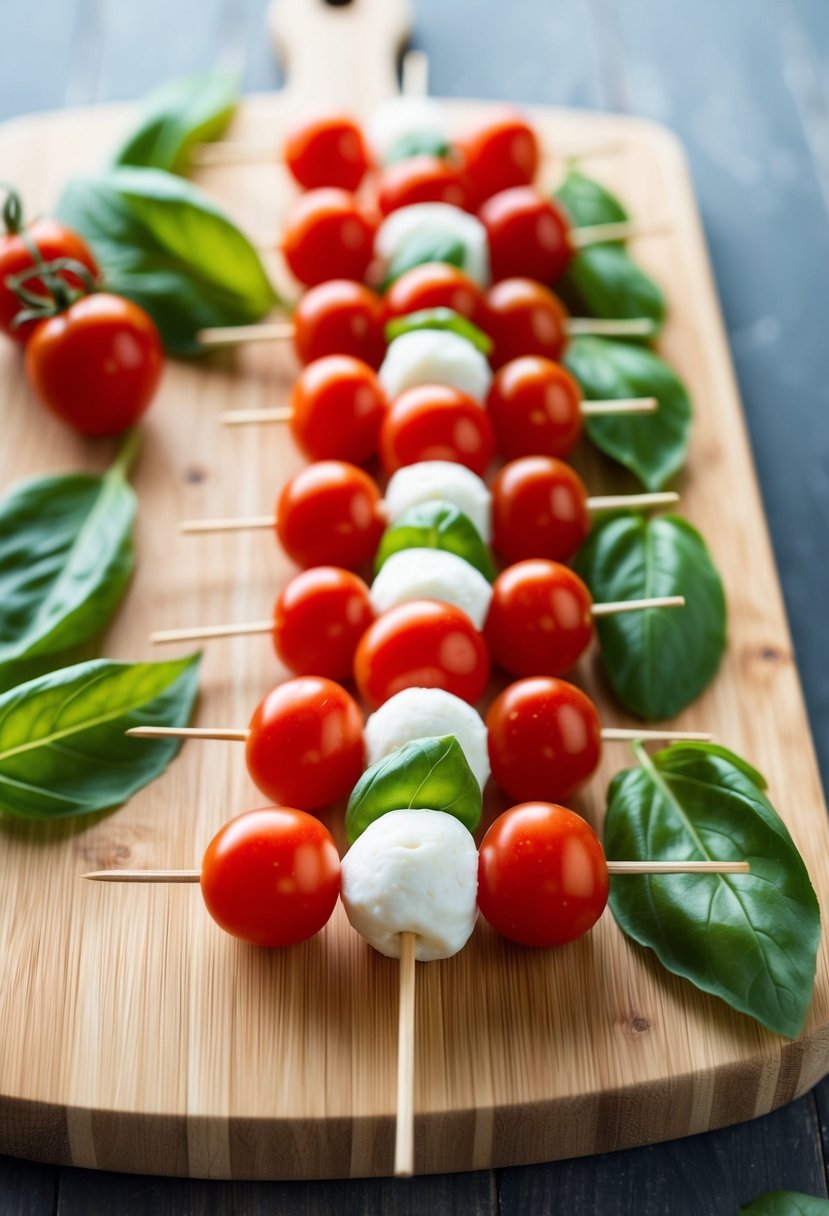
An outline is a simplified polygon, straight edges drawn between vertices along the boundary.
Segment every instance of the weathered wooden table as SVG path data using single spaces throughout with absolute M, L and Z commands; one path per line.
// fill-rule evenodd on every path
M 671 125 L 687 147 L 704 216 L 821 764 L 829 773 L 829 684 L 824 637 L 829 570 L 820 510 L 829 503 L 829 354 L 824 310 L 829 299 L 829 13 L 824 0 L 698 0 L 692 5 L 664 5 L 658 0 L 524 0 L 514 7 L 478 0 L 463 5 L 414 0 L 417 43 L 429 53 L 435 94 L 502 98 L 637 112 Z M 652 1148 L 531 1168 L 418 1180 L 283 1184 L 191 1182 L 63 1170 L 0 1158 L 0 1213 L 32 1214 L 211 1212 L 448 1212 L 517 1214 L 544 1212 L 730 1213 L 764 1189 L 789 1188 L 827 1195 L 825 1140 L 829 1134 L 829 1081 L 803 1099 L 751 1124 Z M 111 0 L 6 0 L 0 40 L 0 120 L 31 110 L 138 96 L 164 78 L 209 65 L 221 56 L 243 65 L 245 89 L 277 87 L 280 79 L 262 30 L 265 0 L 179 0 L 173 23 L 162 0 L 127 5 Z

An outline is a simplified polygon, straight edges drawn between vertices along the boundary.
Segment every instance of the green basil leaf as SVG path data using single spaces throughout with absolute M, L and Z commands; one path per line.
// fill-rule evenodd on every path
M 579 382 L 586 399 L 611 399 L 648 396 L 656 397 L 660 405 L 652 415 L 595 416 L 585 420 L 585 431 L 594 445 L 635 474 L 648 490 L 659 490 L 684 463 L 690 434 L 692 408 L 687 389 L 670 367 L 651 351 L 631 343 L 592 337 L 579 337 L 572 341 L 565 355 L 565 364 Z
M 113 159 L 114 164 L 151 167 L 183 174 L 189 167 L 189 152 L 194 144 L 220 138 L 235 111 L 239 96 L 239 83 L 236 74 L 220 69 L 196 74 L 167 83 L 151 94 L 146 103 L 139 124 L 118 149 Z
M 138 440 L 134 431 L 112 468 L 102 476 L 78 474 L 31 479 L 17 485 L 0 505 L 0 687 L 9 687 L 21 662 L 59 654 L 95 637 L 106 625 L 122 597 L 134 567 L 133 528 L 137 499 L 125 476 Z
M 134 300 L 152 316 L 170 353 L 184 355 L 202 353 L 195 335 L 203 327 L 253 323 L 269 312 L 278 300 L 256 251 L 248 240 L 206 195 L 191 183 L 159 169 L 120 167 L 97 177 L 72 179 L 57 207 L 60 218 L 84 236 L 94 249 L 104 271 L 107 289 Z
M 475 526 L 466 514 L 453 504 L 439 500 L 432 500 L 412 507 L 404 513 L 383 533 L 375 560 L 375 573 L 379 572 L 386 560 L 396 552 L 414 548 L 429 548 L 445 550 L 461 557 L 492 582 L 497 573 L 490 553 Z
M 801 1032 L 813 989 L 820 932 L 819 908 L 806 868 L 782 820 L 746 770 L 720 755 L 676 744 L 650 757 L 635 744 L 641 767 L 620 773 L 610 785 L 604 848 L 612 860 L 748 860 L 750 874 L 629 876 L 613 879 L 610 900 L 612 912 L 623 931 L 639 944 L 651 948 L 665 967 L 780 1034 L 794 1038 Z
M 785 1191 L 775 1191 L 764 1194 L 740 1209 L 740 1216 L 829 1216 L 829 1200 L 799 1192 Z
M 425 309 L 391 320 L 385 327 L 385 335 L 387 343 L 408 332 L 424 329 L 448 330 L 467 340 L 480 352 L 487 356 L 491 351 L 493 346 L 492 340 L 472 322 L 453 310 L 445 307 Z
M 397 140 L 386 157 L 384 165 L 391 165 L 403 160 L 422 155 L 428 155 L 443 159 L 448 157 L 451 151 L 451 147 L 447 140 L 436 132 L 430 131 L 409 133 Z
M 444 263 L 463 269 L 466 261 L 466 247 L 464 242 L 453 236 L 431 231 L 422 231 L 413 234 L 400 248 L 390 262 L 381 290 L 385 291 L 403 274 L 421 264 Z
M 433 809 L 454 815 L 473 833 L 480 820 L 482 804 L 481 789 L 456 738 L 450 736 L 421 738 L 403 745 L 367 769 L 354 788 L 347 807 L 345 822 L 347 840 L 351 845 L 372 822 L 391 811 L 402 809 Z
M 633 260 L 622 242 L 609 242 L 591 246 L 580 251 L 573 258 L 564 277 L 555 287 L 572 309 L 580 313 L 601 318 L 630 318 L 649 317 L 659 328 L 664 321 L 666 310 L 664 295 L 659 287 Z M 626 221 L 629 215 L 618 200 L 597 182 L 571 169 L 556 192 L 556 199 L 563 204 L 575 226 L 583 227 Z
M 647 519 L 630 511 L 599 520 L 576 558 L 575 567 L 588 586 L 596 603 L 683 594 L 685 607 L 622 613 L 597 619 L 596 626 L 602 649 L 602 659 L 612 688 L 623 705 L 643 720 L 671 718 L 696 698 L 716 673 L 726 642 L 726 604 L 721 580 L 702 537 L 687 521 L 673 515 Z
M 198 687 L 199 655 L 171 662 L 123 663 L 100 659 L 55 671 L 0 695 L 0 813 L 31 818 L 51 818 L 94 812 L 118 806 L 162 772 L 181 746 L 178 739 L 139 741 L 125 737 L 125 730 L 138 725 L 182 726 L 188 722 Z

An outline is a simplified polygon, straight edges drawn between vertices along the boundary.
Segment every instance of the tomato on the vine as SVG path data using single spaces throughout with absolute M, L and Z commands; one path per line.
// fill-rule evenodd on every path
M 582 431 L 581 390 L 573 376 L 561 365 L 541 356 L 527 355 L 508 362 L 501 367 L 494 377 L 487 400 L 487 409 L 494 426 L 499 453 L 507 460 L 536 455 L 562 457 L 568 454 L 577 443 Z
M 362 360 L 374 369 L 378 368 L 385 354 L 384 309 L 382 298 L 362 284 L 350 279 L 332 279 L 321 283 L 303 293 L 293 314 L 293 343 L 299 362 L 306 364 L 328 355 L 347 354 Z
M 498 368 L 511 360 L 530 355 L 539 355 L 556 362 L 561 359 L 568 341 L 566 309 L 556 295 L 541 284 L 529 278 L 508 278 L 494 284 L 485 297 L 486 315 L 485 328 L 494 345 L 489 357 L 493 367 Z
M 314 674 L 340 680 L 351 677 L 356 648 L 360 639 L 374 618 L 368 586 L 354 573 L 334 566 L 315 566 L 298 574 L 288 582 L 277 597 L 274 608 L 274 646 L 282 663 L 297 675 Z
M 391 474 L 401 467 L 425 461 L 443 460 L 461 464 L 482 477 L 494 454 L 495 444 L 492 424 L 485 410 L 466 394 L 447 385 L 419 385 L 405 391 L 396 398 L 384 416 L 381 426 L 378 447 L 385 472 Z
M 292 126 L 286 137 L 283 152 L 286 165 L 297 183 L 307 190 L 333 186 L 350 192 L 356 190 L 370 164 L 370 158 L 361 129 L 348 115 L 334 113 L 304 117 Z
M 502 190 L 531 183 L 537 174 L 540 160 L 540 151 L 537 138 L 532 128 L 519 112 L 509 109 L 505 109 L 465 135 L 460 142 L 466 172 L 472 184 L 478 204 Z
M 475 281 L 461 269 L 446 263 L 425 263 L 415 267 L 401 275 L 389 288 L 385 297 L 385 304 L 389 318 L 397 318 L 428 309 L 447 308 L 472 321 L 480 327 L 484 327 L 485 313 L 483 293 Z
M 353 196 L 342 189 L 323 188 L 310 191 L 299 197 L 286 218 L 282 238 L 282 251 L 292 273 L 304 285 L 313 286 L 332 278 L 360 280 L 364 278 L 373 254 L 375 227 Z
M 285 483 L 278 497 L 276 507 L 276 533 L 286 553 L 301 567 L 334 564 L 357 570 L 374 556 L 385 526 L 380 493 L 374 481 L 360 467 L 341 461 L 327 460 L 316 462 L 302 469 Z
M 492 511 L 493 545 L 503 560 L 511 564 L 530 558 L 545 558 L 555 561 L 563 561 L 571 557 L 586 539 L 591 526 L 587 492 L 581 479 L 572 467 L 555 457 L 527 456 L 510 462 L 502 468 L 492 485 Z
M 472 201 L 470 187 L 462 170 L 450 161 L 433 155 L 419 155 L 401 160 L 383 169 L 378 181 L 378 205 L 384 216 L 403 207 L 417 204 L 435 202 L 444 203 L 466 210 L 472 210 Z
M 514 675 L 558 675 L 572 667 L 587 647 L 593 635 L 592 600 L 587 587 L 571 569 L 555 562 L 543 560 L 527 560 L 508 567 L 495 580 L 492 599 L 484 631 L 492 660 Z
M 573 249 L 569 241 L 570 224 L 560 207 L 531 186 L 523 185 L 503 190 L 489 197 L 480 208 L 479 217 L 487 232 L 493 280 L 519 276 L 536 279 L 543 283 L 554 283 L 563 276 L 573 255 Z
M 387 399 L 376 374 L 367 364 L 349 355 L 329 355 L 307 364 L 295 381 L 291 394 L 291 430 L 297 443 L 311 460 L 338 458 L 361 465 L 375 454 L 381 422 L 387 408 Z
M 202 862 L 201 890 L 208 912 L 222 929 L 247 943 L 265 947 L 286 947 L 310 938 L 326 924 L 336 905 L 340 887 L 340 862 L 332 834 L 318 819 L 292 807 L 277 806 L 248 811 L 225 824 L 209 843 Z

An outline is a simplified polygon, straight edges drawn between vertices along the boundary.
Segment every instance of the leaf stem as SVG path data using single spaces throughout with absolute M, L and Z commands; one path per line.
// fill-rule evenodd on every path
M 116 458 L 108 470 L 106 476 L 127 480 L 141 446 L 142 440 L 142 433 L 140 427 L 133 427 L 125 435 L 117 454 Z

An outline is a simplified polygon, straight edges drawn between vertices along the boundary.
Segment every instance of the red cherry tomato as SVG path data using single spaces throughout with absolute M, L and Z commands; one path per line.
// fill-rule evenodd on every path
M 362 698 L 375 708 L 403 689 L 414 687 L 441 688 L 471 703 L 477 701 L 483 693 L 489 677 L 489 661 L 483 638 L 463 611 L 452 605 L 426 600 L 404 603 L 382 614 L 365 633 L 358 646 L 355 661 L 355 679 Z
M 479 850 L 478 905 L 483 916 L 500 935 L 525 946 L 550 947 L 572 942 L 587 933 L 600 918 L 609 897 L 609 876 L 602 846 L 592 829 L 580 816 L 561 806 L 544 802 L 527 802 L 510 809 L 496 819 L 484 837 Z
M 579 689 L 563 680 L 551 677 L 534 677 L 517 681 L 504 689 L 491 705 L 486 717 L 489 753 L 494 781 L 515 801 L 553 801 L 566 799 L 596 771 L 601 753 L 601 726 L 594 703 Z
M 396 162 L 382 170 L 378 182 L 378 204 L 383 216 L 403 207 L 416 204 L 434 202 L 444 203 L 466 210 L 472 210 L 470 188 L 461 169 L 445 159 L 430 155 L 419 155 Z
M 284 144 L 284 158 L 289 171 L 300 186 L 307 190 L 326 187 L 335 187 L 348 191 L 355 191 L 369 166 L 370 159 L 362 133 L 358 125 L 348 115 L 328 114 L 302 119 L 290 129 Z
M 491 287 L 486 296 L 487 319 L 485 328 L 493 343 L 490 361 L 496 369 L 509 361 L 528 355 L 537 355 L 559 362 L 567 345 L 567 313 L 557 296 L 540 284 L 528 278 L 503 279 Z
M 80 236 L 54 220 L 44 219 L 27 226 L 23 232 L 9 232 L 0 236 L 0 331 L 24 345 L 33 334 L 38 322 L 30 321 L 19 327 L 13 327 L 13 322 L 18 313 L 27 307 L 7 284 L 8 278 L 23 272 L 33 265 L 33 259 L 23 237 L 37 246 L 44 262 L 49 263 L 61 258 L 69 258 L 86 266 L 93 278 L 98 278 L 99 270 L 92 252 Z M 25 289 L 41 295 L 47 294 L 45 286 L 38 277 L 25 280 Z M 83 289 L 84 285 L 73 273 L 60 276 L 70 287 Z
M 539 454 L 555 457 L 565 456 L 577 443 L 582 430 L 581 405 L 581 392 L 578 384 L 564 367 L 540 356 L 529 355 L 505 363 L 494 377 L 487 400 L 487 410 L 493 423 L 499 454 L 508 460 Z
M 282 241 L 282 250 L 292 273 L 305 286 L 314 286 L 330 278 L 363 280 L 372 257 L 375 228 L 352 195 L 342 190 L 328 188 L 309 191 L 296 201 L 285 222 Z
M 368 587 L 358 576 L 346 570 L 331 566 L 317 566 L 302 572 L 289 581 L 277 597 L 274 608 L 274 645 L 281 662 L 296 674 L 315 674 L 339 680 L 351 677 L 357 643 L 374 618 Z
M 79 299 L 65 311 L 41 322 L 28 342 L 24 364 L 33 390 L 47 408 L 79 432 L 88 436 L 114 436 L 130 428 L 149 407 L 161 377 L 164 359 L 160 336 L 149 315 L 129 300 L 102 292 Z
M 487 231 L 493 280 L 517 276 L 532 278 L 544 283 L 554 283 L 563 276 L 573 255 L 569 239 L 570 224 L 561 209 L 532 186 L 517 186 L 494 194 L 484 202 L 479 211 L 479 217 Z
M 519 112 L 506 110 L 469 133 L 460 143 L 466 172 L 471 182 L 479 204 L 494 194 L 512 187 L 530 184 L 537 174 L 540 158 L 540 151 L 536 134 Z
M 312 811 L 328 806 L 349 795 L 363 771 L 365 757 L 362 714 L 354 699 L 338 684 L 329 679 L 305 675 L 276 686 L 261 702 L 251 718 L 246 748 L 248 774 L 260 790 L 273 801 Z
M 379 450 L 384 469 L 390 475 L 401 467 L 424 461 L 442 460 L 462 464 L 482 477 L 493 456 L 495 448 L 493 428 L 487 413 L 472 398 L 452 387 L 441 385 L 418 385 L 406 391 L 396 398 L 385 415 L 380 429 Z
M 521 561 L 501 572 L 493 586 L 493 595 L 484 631 L 492 660 L 514 675 L 558 675 L 572 667 L 587 647 L 593 634 L 592 603 L 588 588 L 568 567 L 546 560 Z
M 351 569 L 358 569 L 373 557 L 385 526 L 380 493 L 375 483 L 362 469 L 341 461 L 319 461 L 301 470 L 285 484 L 277 500 L 276 509 L 276 529 L 278 537 L 287 554 L 299 565 L 306 567 L 323 564 L 336 564 Z
M 385 355 L 384 312 L 382 299 L 367 287 L 350 279 L 332 279 L 311 288 L 302 295 L 293 315 L 295 351 L 301 363 L 306 364 L 331 354 L 347 354 L 360 359 L 376 370 Z
M 375 454 L 381 422 L 387 407 L 386 396 L 374 371 L 365 363 L 348 355 L 330 355 L 306 365 L 296 380 L 291 395 L 291 429 L 296 442 L 311 460 L 338 458 L 357 464 L 363 463 Z
M 492 484 L 493 545 L 503 560 L 511 564 L 529 558 L 545 558 L 555 561 L 563 561 L 571 557 L 587 537 L 591 524 L 586 490 L 580 478 L 570 466 L 553 457 L 523 457 L 505 465 Z
M 338 898 L 340 886 L 340 862 L 332 836 L 319 820 L 299 810 L 283 806 L 257 809 L 240 815 L 223 826 L 209 844 L 202 863 L 201 890 L 208 912 L 224 931 L 251 944 L 266 947 L 282 947 L 306 940 L 318 932 L 330 918 Z
M 389 288 L 384 299 L 389 318 L 396 318 L 427 309 L 448 308 L 483 328 L 486 318 L 483 294 L 477 284 L 461 269 L 445 263 L 424 263 L 402 274 Z

